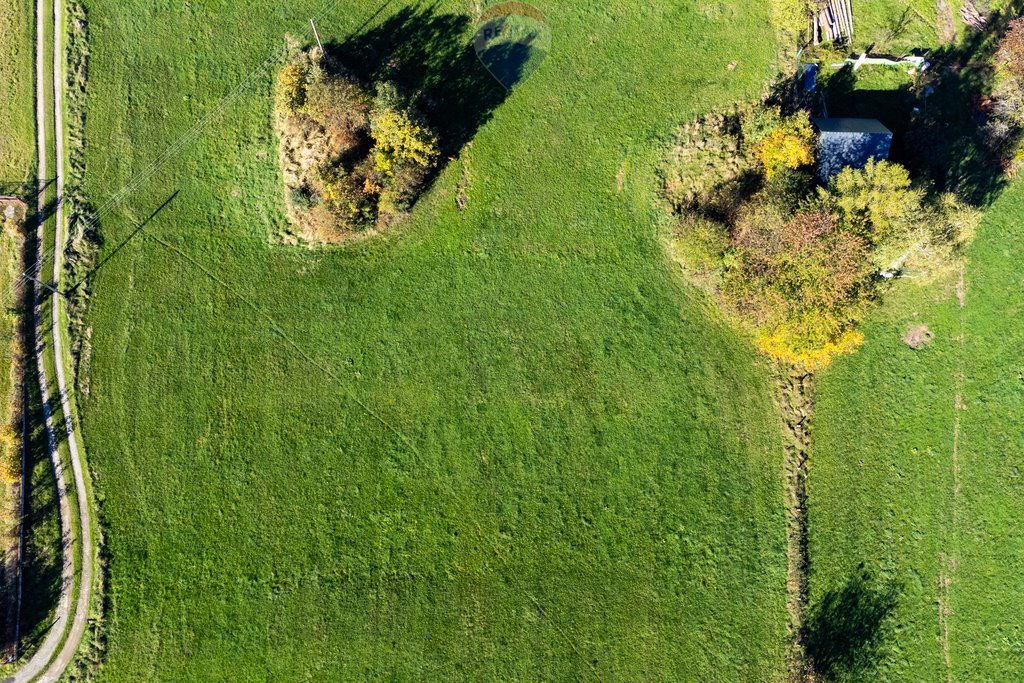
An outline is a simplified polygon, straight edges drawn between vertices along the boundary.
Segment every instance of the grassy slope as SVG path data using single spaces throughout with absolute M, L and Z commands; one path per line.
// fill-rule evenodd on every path
M 1019 217 L 1024 211 L 1024 185 L 1013 185 L 991 208 L 972 248 L 966 273 L 967 303 L 961 312 L 952 281 L 931 290 L 909 290 L 887 303 L 867 330 L 868 341 L 861 354 L 843 360 L 822 377 L 811 479 L 812 596 L 842 585 L 862 562 L 878 576 L 898 583 L 902 589 L 896 637 L 886 646 L 882 666 L 888 680 L 936 680 L 945 677 L 943 634 L 939 618 L 939 604 L 950 605 L 949 650 L 955 679 L 1012 680 L 1024 674 L 1024 640 L 1017 617 L 1024 608 L 1017 579 L 1024 564 L 1024 543 L 1016 523 L 1024 507 L 1021 479 L 1024 381 L 1018 352 L 1023 340 L 1018 315 L 1024 304 L 1018 264 L 1024 256 Z M 921 352 L 911 351 L 899 338 L 909 326 L 926 322 L 937 337 Z M 963 396 L 957 458 L 958 474 L 952 458 L 956 394 Z M 950 579 L 948 599 L 941 583 Z
M 928 288 L 912 287 L 891 297 L 867 327 L 867 345 L 858 355 L 842 360 L 821 377 L 810 485 L 812 576 L 812 604 L 853 577 L 861 562 L 879 578 L 900 585 L 901 597 L 896 615 L 894 638 L 885 644 L 879 663 L 885 680 L 935 680 L 945 678 L 947 646 L 954 679 L 1009 680 L 1021 677 L 1024 642 L 1017 619 L 1022 607 L 1017 584 L 1024 548 L 1012 522 L 1022 510 L 1018 468 L 1022 466 L 1021 404 L 1024 382 L 1014 350 L 1021 347 L 1015 313 L 1021 306 L 1019 217 L 1024 209 L 1024 186 L 1012 186 L 989 210 L 970 255 L 966 272 L 967 306 L 961 310 L 955 297 L 955 278 Z M 926 322 L 937 337 L 928 348 L 915 353 L 899 339 L 910 326 Z M 960 423 L 956 471 L 952 457 L 956 417 Z M 949 609 L 948 640 L 939 612 Z M 965 410 L 956 411 L 957 393 Z
M 1024 634 L 1019 617 L 1024 609 L 1019 577 L 1024 569 L 1024 542 L 1018 522 L 1024 509 L 1024 368 L 1020 356 L 1024 335 L 1019 321 L 1024 310 L 1024 284 L 1019 265 L 1024 257 L 1020 216 L 1024 215 L 1024 186 L 1017 184 L 991 209 L 981 239 L 973 250 L 967 281 L 968 305 L 963 315 L 966 328 L 964 358 L 965 389 L 960 444 L 960 483 L 962 487 L 956 530 L 957 567 L 951 591 L 953 665 L 960 678 L 977 671 L 994 680 L 1011 680 L 1024 676 Z
M 949 540 L 944 532 L 950 521 L 952 485 L 951 455 L 953 431 L 954 366 L 956 362 L 957 306 L 950 282 L 929 291 L 905 291 L 892 297 L 866 328 L 867 342 L 857 355 L 842 359 L 821 376 L 809 485 L 812 603 L 817 603 L 825 591 L 841 588 L 864 565 L 880 580 L 901 585 L 896 637 L 887 644 L 888 674 L 915 680 L 938 680 L 944 677 L 937 607 L 942 556 Z M 899 339 L 909 326 L 926 323 L 936 336 L 930 347 L 914 352 Z
M 960 16 L 961 3 L 950 0 L 862 0 L 853 2 L 855 33 L 855 48 L 860 50 L 872 45 L 874 52 L 901 54 L 926 49 L 938 43 L 945 21 L 940 13 L 940 5 L 946 5 L 945 18 L 952 18 L 952 26 L 959 38 L 964 37 L 965 25 Z M 974 0 L 974 5 L 984 14 L 1002 9 L 1008 4 L 1006 0 Z
M 96 282 L 92 384 L 82 413 L 111 550 L 108 680 L 302 679 L 316 677 L 637 678 L 767 679 L 781 667 L 785 568 L 778 432 L 765 377 L 750 350 L 708 319 L 672 275 L 657 244 L 650 169 L 669 125 L 718 102 L 753 94 L 769 73 L 770 33 L 761 4 L 543 3 L 555 30 L 555 47 L 547 63 L 498 110 L 465 159 L 453 163 L 396 238 L 320 254 L 271 244 L 269 236 L 282 222 L 266 76 L 103 225 L 108 255 L 172 192 L 181 191 L 170 207 L 104 264 Z M 89 139 L 117 142 L 89 146 L 90 190 L 99 203 L 185 131 L 313 10 L 259 1 L 209 15 L 134 3 L 92 0 Z M 322 34 L 342 37 L 380 4 L 358 1 L 319 22 Z M 466 213 L 455 209 L 455 184 L 467 162 L 471 183 Z M 188 255 L 186 259 L 146 235 L 158 235 Z M 616 193 L 616 173 L 625 164 L 625 188 Z
M 965 25 L 960 16 L 960 10 L 963 3 L 950 0 L 854 0 L 853 5 L 855 32 L 855 49 L 860 50 L 872 46 L 873 52 L 900 54 L 919 51 L 937 44 L 944 22 L 940 15 L 940 4 L 944 4 L 948 11 L 945 17 L 952 17 L 952 25 L 958 38 L 963 38 Z M 984 14 L 1002 9 L 1008 4 L 1006 0 L 974 0 L 974 5 Z
M 33 58 L 32 39 L 34 27 L 33 2 L 29 0 L 9 0 L 0 7 L 0 195 L 11 189 L 6 184 L 19 184 L 27 180 L 30 164 L 34 156 L 33 91 Z
M 892 51 L 896 53 L 934 44 L 937 40 L 938 22 L 938 12 L 935 0 L 864 0 L 860 2 L 853 1 L 855 39 L 858 48 L 875 45 L 875 51 Z M 959 12 L 959 4 L 948 2 L 955 12 Z

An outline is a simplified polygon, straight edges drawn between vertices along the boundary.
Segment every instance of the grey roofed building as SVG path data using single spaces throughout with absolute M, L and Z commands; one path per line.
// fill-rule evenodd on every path
M 815 118 L 811 120 L 819 131 L 817 175 L 823 182 L 827 182 L 845 167 L 863 168 L 872 156 L 877 160 L 888 159 L 892 138 L 892 132 L 876 119 L 843 118 Z

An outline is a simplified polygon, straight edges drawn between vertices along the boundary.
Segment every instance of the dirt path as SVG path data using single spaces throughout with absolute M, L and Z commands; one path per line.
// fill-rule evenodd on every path
M 957 562 L 955 535 L 959 524 L 959 507 L 961 490 L 959 457 L 961 430 L 961 413 L 966 407 L 963 396 L 965 377 L 964 363 L 966 326 L 963 311 L 966 301 L 965 266 L 961 266 L 956 292 L 959 308 L 959 330 L 957 340 L 957 367 L 954 383 L 955 392 L 954 400 L 953 438 L 951 455 L 952 491 L 952 505 L 950 526 L 948 531 L 953 541 L 948 540 L 940 557 L 940 564 L 938 613 L 943 657 L 947 682 L 951 683 L 954 679 L 950 645 L 951 591 L 954 582 Z
M 789 650 L 787 660 L 788 680 L 795 683 L 811 680 L 810 670 L 802 642 L 802 634 L 808 595 L 808 568 L 809 564 L 807 518 L 806 466 L 810 443 L 810 432 L 814 403 L 814 374 L 789 368 L 778 368 L 776 382 L 781 414 L 784 423 L 786 440 L 784 447 L 785 495 L 787 514 L 787 607 L 789 618 Z
M 39 681 L 56 681 L 74 658 L 87 626 L 92 592 L 94 553 L 90 504 L 85 484 L 84 460 L 79 451 L 80 435 L 74 420 L 65 372 L 64 353 L 65 330 L 59 317 L 65 301 L 62 296 L 53 296 L 51 310 L 52 338 L 55 372 L 62 410 L 78 504 L 81 551 L 78 599 L 70 632 L 59 654 Z M 54 80 L 56 151 L 56 180 L 58 196 L 55 226 L 55 246 L 53 257 L 53 272 L 58 284 L 63 270 L 63 246 L 67 240 L 63 212 L 64 182 L 64 127 L 63 118 L 64 56 L 62 22 L 63 11 L 62 0 L 54 0 Z
M 38 370 L 48 447 L 56 479 L 64 560 L 62 569 L 61 592 L 53 623 L 39 650 L 8 681 L 57 681 L 74 657 L 87 625 L 89 603 L 91 598 L 93 549 L 91 531 L 91 519 L 76 428 L 72 414 L 63 363 L 63 330 L 59 320 L 63 297 L 51 294 L 50 329 L 57 390 L 64 419 L 64 435 L 68 448 L 79 511 L 79 546 L 82 552 L 79 565 L 78 597 L 72 617 L 71 603 L 75 580 L 74 569 L 74 537 L 66 482 L 58 448 L 57 433 L 50 400 L 50 388 L 44 362 L 48 351 L 43 343 L 47 331 L 41 288 L 36 284 L 33 312 L 35 333 L 34 352 Z M 59 279 L 62 263 L 64 236 L 63 215 L 64 167 L 62 93 L 63 84 L 62 7 L 61 0 L 53 0 L 53 30 L 54 40 L 52 72 L 53 77 L 55 158 L 56 180 L 55 231 L 53 258 L 54 278 Z M 36 0 L 36 105 L 38 168 L 37 274 L 41 274 L 46 253 L 44 248 L 47 170 L 46 138 L 47 114 L 45 86 L 44 47 L 46 0 Z

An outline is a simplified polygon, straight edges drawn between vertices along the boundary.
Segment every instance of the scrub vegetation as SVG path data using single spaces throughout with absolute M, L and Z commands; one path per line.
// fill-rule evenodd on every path
M 810 371 L 825 368 L 835 356 L 854 351 L 864 339 L 857 326 L 894 277 L 910 267 L 919 272 L 947 270 L 972 237 L 979 214 L 951 193 L 930 196 L 924 187 L 913 185 L 908 170 L 896 163 L 871 159 L 864 169 L 844 169 L 824 187 L 817 187 L 812 174 L 816 140 L 805 108 L 784 117 L 778 106 L 767 103 L 703 117 L 681 128 L 662 170 L 665 195 L 680 216 L 669 246 L 695 283 L 702 284 L 736 325 L 752 334 L 759 349 L 775 360 Z
M 300 234 L 311 241 L 334 242 L 390 224 L 412 205 L 428 173 L 434 168 L 438 155 L 438 140 L 410 100 L 393 82 L 378 83 L 372 96 L 342 71 L 344 67 L 317 48 L 299 54 L 281 68 L 277 77 L 275 112 L 289 216 Z
M 27 212 L 21 201 L 0 201 L 0 282 L 5 290 L 12 289 L 8 296 L 12 303 L 0 314 L 0 583 L 3 599 L 0 603 L 0 628 L 7 656 L 12 655 L 18 604 L 18 586 L 20 542 L 20 518 L 22 483 L 22 419 L 24 412 L 23 379 L 26 363 L 25 324 L 24 307 L 26 292 L 19 276 L 25 265 L 24 224 Z
M 3 293 L 5 305 L 0 312 L 0 633 L 5 657 L 12 655 L 18 604 L 18 574 L 22 480 L 22 418 L 24 413 L 23 378 L 26 368 L 24 328 L 26 290 L 19 276 L 25 265 L 26 207 L 23 202 L 0 200 L 0 289 Z M 29 184 L 35 149 L 33 118 L 33 3 L 26 0 L 13 0 L 0 6 L 0 196 L 24 197 Z
M 1017 434 L 1019 373 L 1005 355 L 1015 344 L 1007 320 L 1014 316 L 1017 278 L 1011 274 L 1020 188 L 1009 184 L 1019 171 L 1020 126 L 1014 119 L 1020 87 L 1015 69 L 1018 38 L 1015 11 L 987 16 L 985 30 L 958 30 L 958 42 L 929 40 L 931 70 L 909 76 L 889 66 L 857 75 L 849 68 L 824 68 L 825 95 L 832 115 L 879 117 L 896 132 L 892 163 L 872 163 L 862 171 L 844 171 L 825 188 L 809 194 L 794 183 L 784 195 L 810 197 L 818 213 L 803 217 L 809 205 L 797 203 L 770 222 L 778 228 L 761 245 L 784 259 L 802 251 L 786 239 L 790 220 L 817 234 L 830 234 L 829 216 L 875 248 L 865 267 L 873 293 L 870 306 L 858 313 L 861 352 L 836 361 L 828 368 L 801 358 L 804 371 L 781 380 L 780 400 L 792 444 L 787 446 L 787 479 L 791 500 L 791 620 L 801 638 L 791 657 L 790 676 L 823 680 L 1007 679 L 1020 676 L 1020 633 L 1012 613 L 1020 608 L 1018 587 L 1009 576 L 1019 570 L 1021 551 L 1007 522 L 1022 504 L 1014 483 L 1024 455 L 1009 435 Z M 692 279 L 727 303 L 727 272 L 736 265 L 734 209 L 752 200 L 721 202 L 684 207 L 671 246 Z M 739 145 L 707 145 L 713 162 L 697 166 L 711 174 L 730 173 L 729 182 L 748 172 L 731 164 L 743 151 L 741 125 Z M 800 263 L 784 262 L 771 278 L 792 292 L 812 258 L 805 253 Z M 766 170 L 754 174 L 752 197 L 772 186 Z M 750 287 L 754 297 L 772 289 L 756 279 Z M 825 295 L 830 289 L 817 283 L 801 294 Z M 824 261 L 834 266 L 844 262 L 833 253 Z
M 26 290 L 20 275 L 26 264 L 24 226 L 26 211 L 24 203 L 0 201 L 0 264 L 3 268 L 0 277 L 4 290 L 11 290 L 6 296 L 13 305 L 9 305 L 0 317 L 0 376 L 0 481 L 5 491 L 2 502 L 5 511 L 15 510 L 14 515 L 6 521 L 2 531 L 5 536 L 13 531 L 17 536 L 17 502 L 10 500 L 10 487 L 19 485 L 21 474 L 21 447 L 22 381 L 25 347 L 23 319 Z

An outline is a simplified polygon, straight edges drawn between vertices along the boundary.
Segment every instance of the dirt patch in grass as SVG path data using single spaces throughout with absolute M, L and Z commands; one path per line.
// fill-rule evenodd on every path
M 934 337 L 934 335 L 926 324 L 922 324 L 911 327 L 903 336 L 902 339 L 910 348 L 917 350 L 921 349 L 928 345 Z

